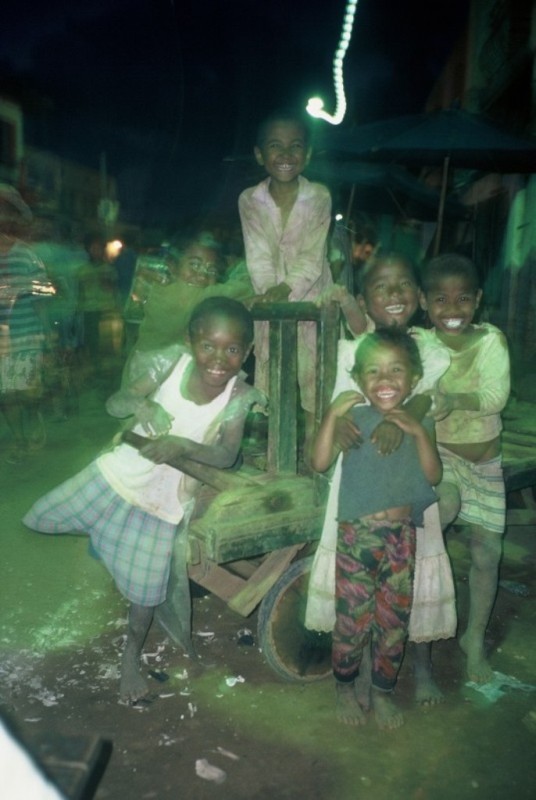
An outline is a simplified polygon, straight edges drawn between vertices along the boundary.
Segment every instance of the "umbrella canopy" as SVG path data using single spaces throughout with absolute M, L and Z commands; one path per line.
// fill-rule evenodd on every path
M 519 137 L 501 129 L 482 115 L 476 115 L 460 109 L 446 109 L 433 112 L 399 117 L 356 127 L 352 129 L 332 128 L 322 133 L 318 148 L 332 156 L 346 159 L 352 157 L 362 161 L 395 162 L 407 165 L 428 165 L 441 164 L 448 157 L 451 166 L 494 172 L 536 172 L 536 139 Z
M 365 187 L 365 191 L 360 192 L 361 197 L 365 199 L 364 205 L 368 213 L 384 213 L 396 207 L 399 212 L 402 208 L 406 215 L 418 218 L 424 221 L 436 219 L 441 198 L 440 192 L 427 186 L 402 167 L 396 165 L 374 164 L 355 161 L 332 160 L 319 157 L 307 168 L 307 176 L 314 180 L 318 180 L 328 184 L 339 183 Z M 459 219 L 467 218 L 468 214 L 467 208 L 455 198 L 445 198 L 445 212 L 449 217 Z

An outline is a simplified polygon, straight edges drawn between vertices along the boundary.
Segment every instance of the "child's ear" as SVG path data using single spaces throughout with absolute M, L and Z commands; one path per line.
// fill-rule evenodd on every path
M 308 165 L 312 156 L 312 149 L 310 146 L 307 150 L 305 157 L 305 166 L 309 166 Z
M 243 365 L 249 356 L 253 348 L 253 343 L 251 343 L 248 347 L 243 357 L 242 363 Z
M 424 293 L 420 288 L 418 291 L 418 295 L 419 301 L 421 308 L 423 311 L 427 311 L 427 305 L 426 298 Z
M 480 308 L 479 307 L 482 296 L 483 293 L 481 289 L 479 289 L 476 294 L 476 309 Z
M 257 162 L 260 166 L 264 166 L 264 161 L 261 150 L 258 146 L 254 146 L 254 152 L 255 158 Z
M 360 293 L 356 295 L 356 300 L 360 308 L 363 312 L 365 314 L 367 313 L 366 304 L 364 296 Z

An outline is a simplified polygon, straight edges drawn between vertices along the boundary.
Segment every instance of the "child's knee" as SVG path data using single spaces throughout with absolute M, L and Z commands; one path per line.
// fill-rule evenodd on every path
M 438 497 L 440 520 L 441 526 L 443 530 L 455 520 L 459 513 L 461 506 L 461 501 L 460 494 L 456 486 L 445 483 L 438 486 L 436 490 Z

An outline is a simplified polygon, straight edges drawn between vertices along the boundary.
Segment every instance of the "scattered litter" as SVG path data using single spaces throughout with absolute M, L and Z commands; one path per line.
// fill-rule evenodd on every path
M 36 718 L 25 718 L 24 721 L 30 723 L 36 723 L 40 722 L 42 718 L 38 717 Z
M 48 689 L 42 688 L 41 691 L 36 694 L 29 695 L 29 697 L 34 698 L 42 703 L 45 707 L 50 707 L 58 704 L 59 699 L 65 696 L 61 693 L 55 694 Z
M 197 631 L 196 630 L 195 635 L 200 637 L 204 639 L 206 642 L 210 642 L 214 640 L 216 634 L 212 631 Z
M 102 680 L 119 680 L 120 676 L 120 666 L 117 664 L 102 664 L 99 668 L 98 678 Z
M 252 646 L 256 643 L 252 632 L 249 628 L 245 628 L 237 631 L 237 644 L 241 645 Z
M 128 619 L 126 618 L 117 618 L 119 619 L 112 620 L 106 623 L 107 627 L 112 626 L 116 628 L 117 629 L 121 627 L 125 627 L 128 623 Z
M 524 584 L 516 581 L 510 580 L 499 580 L 499 586 L 506 591 L 517 596 L 524 597 L 529 596 L 531 590 Z
M 219 768 L 211 764 L 205 759 L 197 759 L 195 763 L 196 774 L 200 777 L 214 782 L 219 784 L 224 782 L 227 776 L 225 772 Z
M 239 756 L 238 756 L 232 752 L 225 749 L 219 746 L 217 748 L 217 752 L 226 757 L 232 760 L 239 760 Z
M 172 739 L 171 737 L 164 733 L 162 733 L 158 741 L 158 746 L 169 746 L 176 743 L 178 739 Z
M 158 697 L 162 699 L 166 699 L 175 696 L 175 694 L 173 693 L 168 693 L 164 694 L 159 694 Z
M 515 689 L 527 692 L 536 691 L 536 686 L 534 685 L 523 683 L 514 677 L 498 672 L 493 672 L 494 677 L 493 680 L 485 684 L 478 684 L 474 682 L 467 682 L 465 686 L 478 692 L 484 696 L 489 702 L 494 703 L 505 694 L 507 689 Z
M 182 696 L 188 696 L 191 694 L 191 690 L 187 687 L 186 687 L 178 693 Z
M 169 680 L 169 676 L 166 672 L 162 671 L 153 670 L 149 670 L 148 675 L 159 682 L 163 683 Z
M 225 678 L 225 682 L 227 686 L 232 687 L 239 683 L 245 683 L 245 679 L 243 676 L 239 675 L 237 676 L 232 676 Z
M 161 654 L 165 649 L 164 645 L 158 645 L 156 651 L 152 653 L 142 653 L 141 659 L 145 665 L 147 664 L 149 658 L 153 658 L 157 661 L 161 660 Z
M 174 673 L 174 677 L 178 679 L 179 680 L 187 680 L 188 678 L 188 673 L 187 669 L 184 669 L 180 672 Z
M 195 714 L 197 711 L 197 706 L 193 704 L 190 702 L 188 702 L 188 709 L 190 714 L 190 718 L 193 718 Z

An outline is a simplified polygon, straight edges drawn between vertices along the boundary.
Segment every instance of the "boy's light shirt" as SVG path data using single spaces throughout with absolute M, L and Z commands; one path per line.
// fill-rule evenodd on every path
M 439 382 L 439 390 L 447 394 L 477 394 L 480 402 L 479 411 L 461 410 L 454 410 L 444 419 L 436 422 L 437 441 L 447 444 L 477 443 L 490 441 L 496 438 L 502 429 L 502 423 L 500 415 L 506 404 L 510 393 L 510 367 L 507 343 L 504 334 L 489 322 L 473 326 L 479 331 L 485 334 L 466 349 L 452 352 L 450 367 Z
M 417 344 L 421 358 L 423 369 L 423 376 L 416 385 L 411 396 L 429 394 L 436 389 L 439 380 L 449 367 L 451 358 L 449 350 L 437 337 L 433 331 L 418 327 L 412 327 L 407 330 L 414 338 Z M 354 390 L 360 390 L 358 385 L 351 376 L 355 361 L 355 353 L 364 336 L 376 329 L 374 323 L 367 315 L 367 330 L 352 340 L 341 340 L 338 344 L 337 367 L 337 376 L 332 396 L 332 400 L 343 391 Z M 365 403 L 370 403 L 365 397 Z
M 289 301 L 299 301 L 316 298 L 332 282 L 327 255 L 327 236 L 331 219 L 331 199 L 329 191 L 324 185 L 311 182 L 299 175 L 299 188 L 297 197 L 285 226 L 283 228 L 281 213 L 269 191 L 270 178 L 243 191 L 239 198 L 239 210 L 244 238 L 247 264 L 253 286 L 256 294 L 264 294 L 268 289 L 281 283 L 287 283 L 291 290 Z

